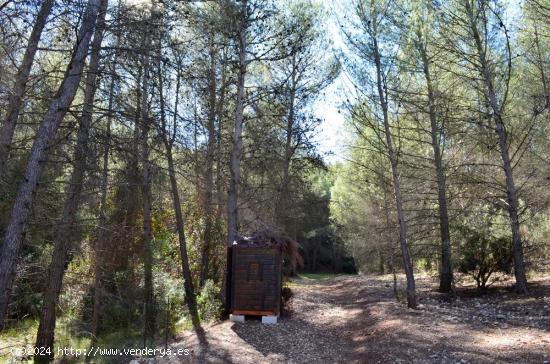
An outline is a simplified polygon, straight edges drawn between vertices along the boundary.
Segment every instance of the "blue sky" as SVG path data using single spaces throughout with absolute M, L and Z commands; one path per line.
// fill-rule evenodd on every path
M 320 127 L 315 138 L 319 147 L 319 151 L 326 161 L 331 163 L 344 160 L 346 138 L 344 129 L 345 117 L 345 111 L 338 112 L 342 102 L 346 98 L 348 93 L 344 74 L 340 74 L 333 84 L 326 89 L 313 106 L 316 116 L 322 120 Z M 318 2 L 324 7 L 326 14 L 325 20 L 326 22 L 325 27 L 335 49 L 339 50 L 343 48 L 343 41 L 341 36 L 337 18 L 343 13 L 350 0 L 342 0 L 329 2 L 324 1 Z
M 318 143 L 319 151 L 327 162 L 334 162 L 342 160 L 344 151 L 343 147 L 345 138 L 344 131 L 344 124 L 345 118 L 344 114 L 338 113 L 338 108 L 340 103 L 342 91 L 341 88 L 341 75 L 335 82 L 325 90 L 325 95 L 320 97 L 315 103 L 314 108 L 316 116 L 322 120 L 320 127 L 315 137 L 315 141 Z

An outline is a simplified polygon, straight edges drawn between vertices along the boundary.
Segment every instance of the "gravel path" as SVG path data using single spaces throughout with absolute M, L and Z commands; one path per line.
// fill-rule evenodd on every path
M 333 278 L 318 280 L 301 279 L 293 281 L 292 315 L 281 318 L 277 325 L 265 325 L 253 320 L 243 323 L 223 322 L 206 328 L 202 344 L 193 333 L 185 333 L 171 345 L 170 350 L 189 349 L 190 356 L 156 357 L 145 362 L 168 363 L 408 363 L 550 363 L 550 282 L 547 276 L 535 285 L 530 296 L 520 297 L 503 290 L 482 296 L 459 293 L 459 299 L 451 302 L 445 297 L 433 291 L 433 282 L 426 277 L 417 279 L 420 302 L 420 310 L 410 310 L 393 298 L 390 276 L 341 276 Z

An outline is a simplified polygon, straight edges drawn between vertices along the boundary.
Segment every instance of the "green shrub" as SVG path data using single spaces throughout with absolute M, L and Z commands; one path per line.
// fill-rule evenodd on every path
M 460 248 L 460 256 L 458 261 L 457 268 L 461 273 L 469 274 L 475 279 L 478 289 L 485 290 L 487 286 L 487 283 L 493 273 L 500 272 L 510 274 L 512 267 L 511 243 L 509 239 L 504 237 L 496 238 L 485 232 L 463 228 L 462 230 L 464 239 Z
M 211 321 L 219 319 L 221 316 L 223 308 L 223 305 L 219 297 L 220 289 L 214 282 L 213 280 L 207 280 L 205 284 L 197 298 L 197 302 L 198 306 L 199 314 L 202 320 L 207 321 Z

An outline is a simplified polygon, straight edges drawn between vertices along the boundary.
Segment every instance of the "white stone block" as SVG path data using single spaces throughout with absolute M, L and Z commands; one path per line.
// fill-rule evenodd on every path
M 265 324 L 277 324 L 277 322 L 278 316 L 262 316 L 262 323 Z
M 230 321 L 235 322 L 245 322 L 245 316 L 243 315 L 238 315 L 230 314 Z

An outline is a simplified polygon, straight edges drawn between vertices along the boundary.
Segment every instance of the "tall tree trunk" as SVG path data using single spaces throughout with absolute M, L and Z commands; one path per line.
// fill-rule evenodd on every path
M 194 329 L 198 334 L 202 333 L 196 300 L 195 291 L 189 261 L 187 250 L 185 232 L 185 225 L 177 183 L 175 168 L 173 158 L 173 144 L 175 140 L 177 131 L 177 110 L 178 106 L 181 75 L 177 73 L 176 89 L 172 135 L 169 136 L 165 106 L 161 63 L 159 63 L 158 71 L 159 85 L 159 94 L 161 118 L 161 128 L 160 133 L 165 150 L 167 160 L 173 206 L 176 219 L 176 228 L 178 233 L 180 257 L 181 261 L 183 281 L 184 281 L 185 300 L 188 307 Z
M 374 30 L 372 47 L 375 63 L 377 88 L 379 99 L 383 114 L 383 120 L 386 142 L 387 155 L 391 166 L 393 188 L 399 224 L 399 237 L 400 245 L 407 282 L 407 299 L 408 307 L 415 308 L 417 305 L 415 287 L 415 282 L 412 264 L 407 241 L 407 228 L 400 187 L 397 158 L 394 148 L 389 122 L 387 98 L 387 94 L 384 87 L 381 60 L 379 50 L 376 29 Z
M 124 189 L 124 201 L 126 206 L 124 207 L 123 240 L 114 246 L 116 247 L 115 267 L 114 272 L 123 272 L 127 270 L 129 266 L 129 254 L 133 241 L 138 235 L 137 230 L 138 226 L 137 221 L 139 217 L 139 212 L 142 208 L 141 201 L 133 196 L 141 194 L 142 174 L 139 165 L 141 157 L 141 146 L 140 142 L 141 138 L 141 133 L 140 120 L 142 112 L 142 99 L 143 65 L 138 63 L 135 88 L 136 92 L 135 99 L 136 106 L 134 116 L 134 127 L 132 131 L 132 143 L 128 147 L 128 160 L 125 166 L 124 171 L 126 181 Z
M 77 43 L 74 49 L 64 78 L 57 92 L 51 101 L 47 112 L 42 121 L 34 142 L 28 159 L 24 178 L 20 185 L 5 232 L 4 240 L 0 250 L 0 329 L 3 327 L 13 283 L 16 264 L 26 231 L 29 215 L 32 205 L 37 182 L 44 165 L 48 158 L 52 140 L 54 140 L 58 128 L 73 100 L 79 85 L 100 5 L 100 0 L 89 0 L 78 34 Z
M 235 120 L 233 132 L 232 148 L 230 164 L 230 177 L 228 193 L 227 210 L 227 227 L 228 231 L 227 236 L 227 260 L 230 260 L 230 252 L 229 248 L 238 237 L 238 191 L 240 183 L 241 172 L 240 168 L 243 145 L 242 136 L 244 116 L 245 88 L 245 77 L 247 69 L 246 53 L 247 47 L 247 33 L 248 21 L 247 0 L 243 0 L 241 4 L 241 21 L 238 42 L 238 53 L 239 61 L 238 66 L 237 93 L 235 109 Z M 227 310 L 230 306 L 230 286 L 231 276 L 229 270 L 232 267 L 226 266 L 224 272 L 224 277 L 221 292 L 222 301 L 224 302 Z
M 236 239 L 238 234 L 238 190 L 240 182 L 240 168 L 243 145 L 242 137 L 245 90 L 245 78 L 247 67 L 246 55 L 247 45 L 246 37 L 248 17 L 247 8 L 247 0 L 243 0 L 241 4 L 242 5 L 241 18 L 241 28 L 239 33 L 238 46 L 238 55 L 239 59 L 235 120 L 233 135 L 233 146 L 231 155 L 230 172 L 230 180 L 228 196 L 228 228 L 227 245 L 231 246 Z
M 290 82 L 287 122 L 285 133 L 286 134 L 283 167 L 283 176 L 279 190 L 278 202 L 276 207 L 276 211 L 275 215 L 278 222 L 282 228 L 287 229 L 288 217 L 287 213 L 290 188 L 290 167 L 292 158 L 294 153 L 294 149 L 292 146 L 292 141 L 295 119 L 295 105 L 297 81 L 296 80 L 296 55 L 292 54 L 292 64 L 291 62 L 292 72 Z
M 399 296 L 397 288 L 397 278 L 395 268 L 395 257 L 394 244 L 391 238 L 391 233 L 390 235 L 389 264 L 390 272 L 392 273 L 393 283 L 393 292 L 395 297 L 399 302 Z M 385 220 L 385 227 L 388 232 L 392 230 L 390 218 L 390 213 L 388 201 L 388 187 L 386 182 L 381 173 L 379 175 L 381 176 L 380 180 L 383 186 L 384 196 L 384 207 L 383 205 Z
M 442 153 L 440 147 L 441 143 L 440 138 L 440 130 L 441 126 L 437 119 L 436 101 L 431 76 L 429 62 L 425 46 L 422 42 L 422 36 L 420 33 L 417 47 L 420 53 L 423 66 L 423 72 L 425 77 L 428 95 L 428 107 L 431 130 L 431 141 L 434 158 L 434 163 L 437 180 L 438 196 L 439 221 L 440 225 L 441 250 L 440 277 L 439 292 L 452 292 L 453 274 L 451 252 L 450 234 L 446 192 L 446 180 L 444 167 L 442 159 Z
M 111 141 L 111 129 L 112 123 L 116 81 L 117 77 L 116 72 L 116 65 L 118 61 L 118 53 L 116 50 L 111 63 L 111 80 L 109 88 L 109 94 L 107 110 L 107 117 L 105 137 L 103 147 L 101 180 L 100 185 L 99 227 L 99 232 L 97 235 L 94 248 L 94 261 L 93 265 L 94 277 L 94 292 L 92 318 L 91 339 L 91 345 L 96 344 L 100 329 L 100 324 L 102 307 L 103 279 L 103 263 L 104 259 L 103 252 L 104 248 L 105 230 L 107 223 L 107 207 L 109 168 L 109 157 Z M 120 10 L 120 0 L 119 1 L 118 7 Z M 119 43 L 117 38 L 117 44 Z
M 51 349 L 49 355 L 44 351 L 37 354 L 46 353 L 46 355 L 35 355 L 35 362 L 48 362 L 54 357 L 53 347 L 56 322 L 56 308 L 62 285 L 65 269 L 70 259 L 68 255 L 71 246 L 73 228 L 80 201 L 85 172 L 87 168 L 86 160 L 89 155 L 89 132 L 91 128 L 94 98 L 97 88 L 97 77 L 99 68 L 100 52 L 105 24 L 105 19 L 108 0 L 101 0 L 97 21 L 96 30 L 92 44 L 91 54 L 84 95 L 83 109 L 80 126 L 77 135 L 77 141 L 73 157 L 74 165 L 65 200 L 62 220 L 57 230 L 51 262 L 49 268 L 49 274 L 44 291 L 42 310 L 36 340 L 36 347 Z
M 221 69 L 220 89 L 219 91 L 220 95 L 218 99 L 217 109 L 218 122 L 216 140 L 216 198 L 217 196 L 216 223 L 220 223 L 223 211 L 224 198 L 222 170 L 223 152 L 222 144 L 223 140 L 223 125 L 225 117 L 225 99 L 228 85 L 227 82 L 227 49 L 224 49 L 223 58 L 221 62 L 222 71 Z
M 143 56 L 143 73 L 141 97 L 141 111 L 139 121 L 141 125 L 141 145 L 142 179 L 143 213 L 143 231 L 142 235 L 143 247 L 144 277 L 144 340 L 145 345 L 152 344 L 154 339 L 155 325 L 154 302 L 154 291 L 152 273 L 152 244 L 153 240 L 152 225 L 151 168 L 149 157 L 150 152 L 148 138 L 150 127 L 149 109 L 147 101 L 149 93 L 150 58 L 149 51 L 151 46 L 150 29 L 147 25 L 146 30 L 144 45 L 143 49 L 145 53 Z M 149 21 L 153 20 L 152 16 Z
M 0 134 L 0 182 L 6 179 L 7 175 L 7 164 L 11 145 L 20 110 L 25 89 L 38 47 L 40 38 L 48 17 L 54 5 L 54 0 L 44 0 L 42 3 L 31 32 L 23 59 L 16 76 L 15 83 L 11 92 L 7 108 L 6 116 Z M 3 5 L 8 5 L 8 1 Z
M 168 164 L 174 209 L 176 216 L 176 224 L 179 240 L 179 246 L 182 269 L 182 273 L 184 281 L 185 299 L 192 319 L 192 323 L 195 330 L 200 330 L 200 323 L 192 278 L 187 251 L 183 217 L 174 166 L 172 151 L 172 147 L 166 139 L 165 141 L 166 153 Z
M 502 166 L 505 173 L 508 209 L 512 234 L 512 245 L 514 260 L 514 271 L 516 282 L 516 292 L 523 294 L 528 293 L 524 264 L 522 241 L 518 211 L 518 198 L 513 176 L 513 170 L 509 153 L 509 149 L 503 116 L 504 105 L 499 103 L 493 84 L 493 77 L 488 63 L 479 31 L 477 27 L 475 14 L 469 0 L 465 0 L 465 6 L 469 19 L 469 24 L 476 46 L 480 69 L 480 74 L 485 87 L 485 94 L 488 102 L 493 112 L 493 117 L 495 124 L 495 131 L 498 137 L 500 153 L 502 161 Z M 510 54 L 508 67 L 511 67 Z
M 209 91 L 209 105 L 207 125 L 208 137 L 207 141 L 206 162 L 206 170 L 205 177 L 206 183 L 204 200 L 205 222 L 204 239 L 201 260 L 201 271 L 199 283 L 202 288 L 209 274 L 209 264 L 212 235 L 213 221 L 213 178 L 214 156 L 216 144 L 216 135 L 215 124 L 217 104 L 216 95 L 217 88 L 216 85 L 216 53 L 212 39 L 210 47 L 210 56 L 209 83 L 208 87 Z

